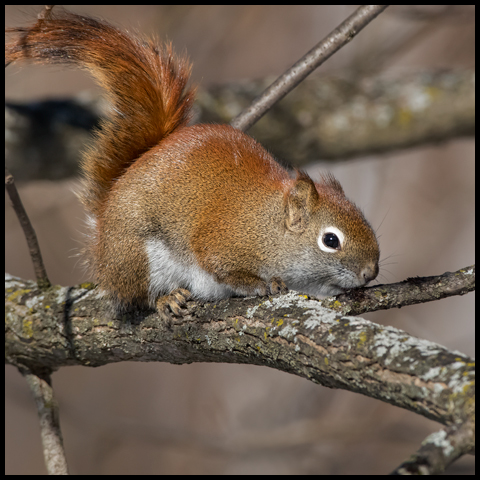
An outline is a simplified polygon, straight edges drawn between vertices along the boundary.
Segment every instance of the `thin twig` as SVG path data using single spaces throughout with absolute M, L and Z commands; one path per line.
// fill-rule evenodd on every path
M 55 398 L 51 384 L 51 379 L 49 374 L 37 375 L 25 368 L 21 368 L 20 370 L 30 388 L 35 400 L 39 417 L 44 456 L 48 474 L 59 475 L 64 475 L 68 474 L 67 464 L 63 444 L 62 434 L 60 429 L 58 405 Z
M 14 209 L 24 232 L 33 264 L 37 282 L 40 288 L 47 288 L 51 285 L 46 272 L 36 234 L 27 214 L 17 190 L 14 182 L 14 178 L 10 173 L 6 167 L 5 170 L 5 186 Z
M 53 8 L 56 5 L 45 5 L 44 8 L 37 16 L 39 22 L 43 22 L 45 19 L 49 19 L 51 17 Z M 5 68 L 10 65 L 11 61 L 5 61 Z
M 455 272 L 447 272 L 438 276 L 409 278 L 399 283 L 382 285 L 347 291 L 345 294 L 338 295 L 332 300 L 325 299 L 320 303 L 324 306 L 346 315 L 357 315 L 369 312 L 394 308 L 400 308 L 405 306 L 434 301 L 452 296 L 461 295 L 475 291 L 475 264 L 461 269 Z
M 43 10 L 38 14 L 37 18 L 40 20 L 48 19 L 51 15 L 52 14 L 52 10 L 55 5 L 45 5 Z
M 364 5 L 359 8 L 280 77 L 259 97 L 245 110 L 232 121 L 231 125 L 238 129 L 245 131 L 260 119 L 272 106 L 286 95 L 313 71 L 337 51 L 352 40 L 362 29 L 388 7 L 388 5 Z

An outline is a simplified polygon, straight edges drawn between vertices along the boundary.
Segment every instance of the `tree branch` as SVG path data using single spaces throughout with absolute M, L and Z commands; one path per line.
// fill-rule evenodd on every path
M 438 276 L 409 278 L 405 281 L 393 284 L 375 286 L 350 291 L 345 294 L 338 295 L 332 300 L 328 298 L 322 301 L 322 305 L 345 315 L 356 315 L 374 311 L 395 308 L 438 300 L 452 296 L 463 295 L 475 290 L 475 264 L 452 273 L 448 272 Z
M 203 305 L 190 302 L 185 316 L 167 323 L 160 320 L 156 313 L 137 311 L 119 318 L 111 316 L 101 293 L 90 284 L 69 288 L 56 286 L 41 292 L 35 283 L 9 277 L 6 283 L 6 332 L 5 347 L 6 363 L 21 364 L 33 370 L 40 367 L 54 370 L 67 365 L 97 366 L 120 361 L 162 361 L 178 364 L 198 362 L 244 363 L 267 366 L 294 374 L 331 388 L 342 388 L 369 396 L 409 410 L 446 425 L 459 424 L 471 419 L 474 411 L 474 362 L 468 357 L 428 341 L 416 338 L 396 328 L 381 326 L 358 317 L 344 316 L 324 307 L 317 301 L 295 293 L 269 298 L 235 298 Z
M 458 137 L 475 135 L 475 70 L 456 71 L 420 71 L 395 78 L 383 76 L 361 78 L 350 77 L 348 71 L 340 77 L 318 77 L 307 79 L 281 102 L 273 107 L 268 117 L 259 121 L 249 132 L 255 138 L 278 156 L 297 166 L 319 159 L 326 160 L 344 159 L 447 141 Z M 198 104 L 210 106 L 210 110 L 204 110 L 208 121 L 228 122 L 232 109 L 245 108 L 262 88 L 265 82 L 249 83 L 217 87 L 199 95 Z M 220 117 L 211 116 L 212 106 L 220 113 Z
M 36 234 L 16 188 L 13 177 L 5 166 L 5 186 L 13 208 L 16 214 L 24 233 L 33 265 L 38 284 L 42 288 L 47 288 L 51 285 L 47 275 L 41 252 Z
M 454 425 L 430 435 L 425 439 L 417 453 L 412 456 L 395 470 L 392 474 L 397 475 L 435 475 L 443 473 L 450 464 L 463 455 L 467 453 L 474 454 L 475 446 L 475 427 L 469 421 L 461 425 Z
M 40 422 L 41 435 L 46 467 L 49 475 L 64 475 L 68 474 L 67 465 L 59 421 L 59 413 L 58 404 L 55 398 L 51 382 L 50 374 L 46 373 L 40 374 L 35 374 L 23 367 L 19 368 L 26 381 L 34 397 Z
M 309 77 L 271 110 L 270 114 L 252 127 L 250 133 L 275 155 L 297 166 L 319 159 L 342 160 L 356 156 L 398 150 L 431 143 L 443 142 L 463 136 L 475 136 L 475 71 L 468 70 L 440 72 L 428 71 L 414 73 L 397 78 L 374 77 L 348 80 L 348 73 L 341 77 Z M 5 104 L 5 136 L 9 167 L 17 181 L 42 178 L 56 179 L 76 175 L 80 159 L 78 147 L 89 140 L 88 131 L 98 124 L 98 113 L 102 104 L 96 97 L 87 106 L 83 100 L 37 102 L 23 105 Z M 212 87 L 198 93 L 195 123 L 226 123 L 238 112 L 247 107 L 266 86 L 268 81 L 245 82 Z

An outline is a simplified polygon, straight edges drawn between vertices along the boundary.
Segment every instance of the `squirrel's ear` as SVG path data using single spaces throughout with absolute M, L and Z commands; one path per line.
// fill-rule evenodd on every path
M 318 193 L 314 183 L 309 176 L 302 172 L 297 172 L 297 178 L 292 188 L 287 195 L 285 205 L 285 224 L 287 229 L 293 232 L 300 233 L 306 229 L 310 214 L 318 203 Z

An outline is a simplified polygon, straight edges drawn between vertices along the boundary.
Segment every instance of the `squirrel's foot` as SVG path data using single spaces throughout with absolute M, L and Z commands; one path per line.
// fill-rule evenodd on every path
M 289 292 L 288 288 L 285 283 L 281 278 L 277 277 L 272 277 L 270 280 L 268 287 L 269 287 L 269 290 L 272 295 L 279 294 L 285 294 Z
M 260 296 L 264 296 L 280 294 L 286 294 L 289 290 L 284 281 L 279 277 L 273 277 L 267 282 L 260 280 L 258 283 L 255 293 Z
M 186 303 L 191 296 L 191 294 L 187 289 L 177 288 L 167 295 L 158 298 L 156 302 L 156 307 L 158 312 L 161 316 L 170 319 L 170 312 L 177 316 L 181 316 L 185 314 L 186 310 L 182 309 L 186 304 Z

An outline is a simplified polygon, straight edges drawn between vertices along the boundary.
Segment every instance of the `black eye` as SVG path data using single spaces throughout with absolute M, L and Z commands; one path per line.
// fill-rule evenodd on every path
M 336 249 L 339 250 L 340 248 L 340 241 L 338 237 L 333 233 L 325 233 L 323 237 L 323 241 L 324 245 L 330 248 Z

